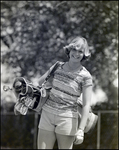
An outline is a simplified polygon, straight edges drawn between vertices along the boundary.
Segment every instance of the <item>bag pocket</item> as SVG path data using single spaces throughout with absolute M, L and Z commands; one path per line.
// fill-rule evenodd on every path
M 14 111 L 15 115 L 18 115 L 19 113 L 23 115 L 26 115 L 28 111 L 28 107 L 26 107 L 23 103 L 19 102 L 17 102 L 14 107 Z

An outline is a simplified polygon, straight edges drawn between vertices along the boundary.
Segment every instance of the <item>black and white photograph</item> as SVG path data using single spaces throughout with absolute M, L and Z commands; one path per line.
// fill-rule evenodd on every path
M 118 70 L 118 1 L 38 1 L 1 1 L 1 103 L 0 107 L 1 111 L 1 149 L 118 149 Z

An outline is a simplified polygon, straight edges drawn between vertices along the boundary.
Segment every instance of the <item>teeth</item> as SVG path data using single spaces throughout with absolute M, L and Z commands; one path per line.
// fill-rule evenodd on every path
M 80 57 L 72 56 L 77 59 Z

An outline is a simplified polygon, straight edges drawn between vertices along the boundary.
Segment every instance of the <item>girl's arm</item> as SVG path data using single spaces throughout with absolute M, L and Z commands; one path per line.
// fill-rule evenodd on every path
M 87 120 L 89 115 L 90 106 L 91 102 L 92 88 L 92 86 L 85 86 L 84 88 L 83 86 L 82 99 L 83 106 L 82 109 L 81 118 L 79 126 L 79 130 L 80 129 L 84 130 L 86 125 Z
M 80 121 L 79 128 L 77 131 L 76 136 L 74 143 L 75 144 L 81 144 L 83 142 L 84 138 L 84 131 L 87 121 L 89 114 L 91 100 L 92 86 L 92 85 L 88 86 L 83 87 L 82 99 L 83 105 L 81 113 L 81 117 Z

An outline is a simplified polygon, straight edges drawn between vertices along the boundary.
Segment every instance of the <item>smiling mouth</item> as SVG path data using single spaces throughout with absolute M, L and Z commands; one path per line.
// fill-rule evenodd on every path
M 73 54 L 73 58 L 77 59 L 81 58 L 78 56 L 74 56 Z

